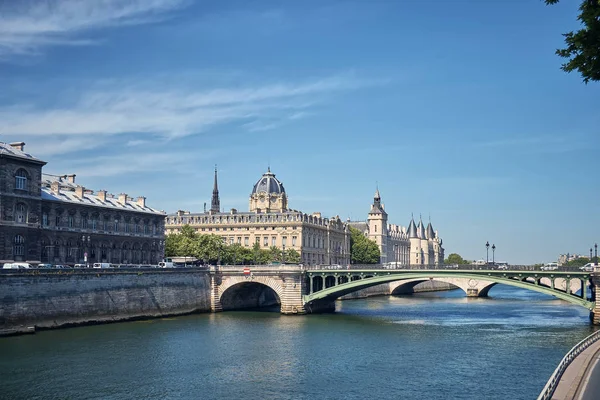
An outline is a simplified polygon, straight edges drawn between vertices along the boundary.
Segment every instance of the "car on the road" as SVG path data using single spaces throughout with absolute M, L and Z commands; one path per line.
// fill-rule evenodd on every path
M 29 263 L 21 262 L 15 262 L 13 263 L 4 263 L 3 268 L 4 269 L 27 269 L 31 268 L 31 265 Z
M 37 268 L 52 268 L 53 266 L 52 264 L 46 263 L 42 263 L 37 265 Z
M 548 263 L 541 267 L 541 270 L 547 271 L 558 270 L 558 263 L 552 262 L 550 263 Z
M 594 270 L 595 264 L 593 263 L 587 263 L 579 268 L 581 271 L 590 272 Z
M 508 270 L 508 265 L 504 264 L 499 264 L 497 267 L 498 270 Z

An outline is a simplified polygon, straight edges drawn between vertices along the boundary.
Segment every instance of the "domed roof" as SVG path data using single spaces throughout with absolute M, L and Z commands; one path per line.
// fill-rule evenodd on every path
M 274 176 L 276 175 L 272 173 L 269 168 L 267 172 L 264 174 L 262 176 L 253 187 L 252 194 L 263 192 L 265 192 L 268 194 L 281 194 L 286 193 L 282 183 Z

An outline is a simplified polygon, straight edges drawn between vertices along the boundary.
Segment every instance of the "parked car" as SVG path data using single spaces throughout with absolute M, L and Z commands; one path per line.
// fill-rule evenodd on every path
M 53 266 L 52 264 L 46 263 L 41 263 L 43 264 L 39 264 L 38 263 L 37 268 L 52 268 Z
M 60 269 L 65 269 L 69 268 L 68 266 L 59 264 L 55 264 L 53 268 Z
M 93 266 L 93 268 L 112 268 L 112 267 L 111 263 L 94 263 Z
M 4 269 L 27 269 L 31 268 L 31 265 L 29 263 L 21 262 L 15 262 L 13 263 L 4 263 L 3 268 Z
M 87 267 L 86 264 L 76 264 L 75 263 L 74 268 L 85 268 Z

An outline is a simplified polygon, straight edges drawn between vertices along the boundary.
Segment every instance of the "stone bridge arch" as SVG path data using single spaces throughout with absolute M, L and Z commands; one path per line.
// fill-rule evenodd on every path
M 283 295 L 282 280 L 268 276 L 230 276 L 223 278 L 217 290 L 218 300 L 221 306 L 221 310 L 228 310 L 260 307 L 281 304 L 281 299 Z M 275 298 L 272 295 L 274 292 Z M 270 290 L 264 291 L 268 288 Z
M 498 283 L 483 279 L 444 277 L 437 277 L 433 278 L 429 278 L 418 278 L 408 279 L 390 282 L 390 294 L 393 295 L 405 293 L 412 293 L 412 289 L 418 284 L 429 281 L 435 281 L 447 283 L 461 289 L 468 297 L 486 297 L 490 289 Z

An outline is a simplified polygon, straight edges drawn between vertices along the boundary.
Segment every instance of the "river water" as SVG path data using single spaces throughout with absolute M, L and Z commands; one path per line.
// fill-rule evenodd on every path
M 430 399 L 535 399 L 562 357 L 574 344 L 592 332 L 587 310 L 538 293 L 498 285 L 492 289 L 488 299 L 467 299 L 461 290 L 397 297 L 383 297 L 337 302 L 337 314 L 298 316 L 283 316 L 276 312 L 227 312 L 216 314 L 203 314 L 167 319 L 93 326 L 39 332 L 34 335 L 0 338 L 0 398 L 7 399 Z

